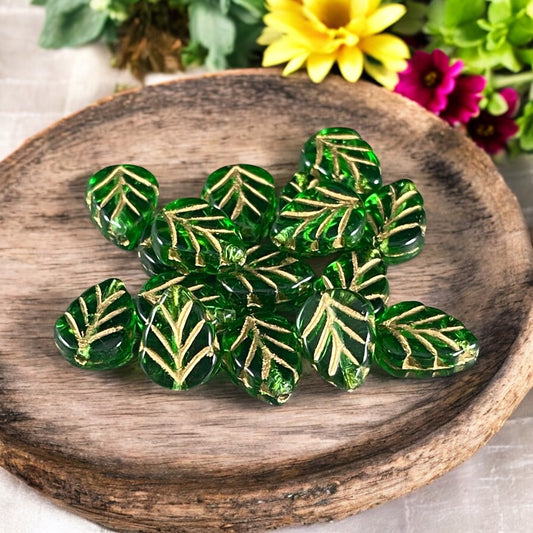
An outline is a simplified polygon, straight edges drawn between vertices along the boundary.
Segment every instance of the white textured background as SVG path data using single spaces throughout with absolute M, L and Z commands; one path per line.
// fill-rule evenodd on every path
M 431 484 L 405 497 L 339 522 L 278 530 L 284 533 L 345 533 L 359 531 L 366 533 L 401 532 L 412 533 L 444 532 L 525 533 L 533 530 L 533 394 L 530 393 L 497 435 L 472 458 Z M 127 72 L 114 70 L 109 66 L 110 57 L 104 46 L 89 46 L 74 50 L 46 51 L 39 48 L 37 42 L 43 19 L 43 9 L 29 6 L 29 0 L 0 0 L 0 160 L 18 147 L 24 140 L 60 118 L 114 92 L 116 84 L 137 84 Z M 104 529 L 61 509 L 32 490 L 0 467 L 0 533 L 106 533 Z M 516 162 L 502 164 L 501 171 L 518 197 L 530 229 L 533 225 L 533 156 Z

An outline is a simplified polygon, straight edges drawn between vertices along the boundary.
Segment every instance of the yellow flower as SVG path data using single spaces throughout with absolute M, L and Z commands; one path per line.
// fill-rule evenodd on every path
M 312 81 L 317 83 L 323 81 L 336 61 L 344 78 L 352 82 L 357 81 L 364 70 L 379 83 L 392 89 L 398 81 L 397 73 L 406 68 L 409 51 L 404 41 L 393 35 L 381 32 L 401 18 L 406 10 L 404 5 L 392 3 L 381 5 L 381 0 L 267 0 L 268 13 L 264 16 L 265 28 L 258 42 L 269 47 L 264 50 L 263 67 L 272 66 L 287 62 L 282 75 L 288 75 L 306 65 L 308 74 Z

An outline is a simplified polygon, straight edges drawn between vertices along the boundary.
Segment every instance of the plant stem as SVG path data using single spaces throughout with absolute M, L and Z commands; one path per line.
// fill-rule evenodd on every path
M 492 79 L 492 84 L 495 89 L 500 89 L 512 85 L 518 85 L 533 82 L 533 71 L 528 71 L 516 74 L 504 75 L 494 75 Z

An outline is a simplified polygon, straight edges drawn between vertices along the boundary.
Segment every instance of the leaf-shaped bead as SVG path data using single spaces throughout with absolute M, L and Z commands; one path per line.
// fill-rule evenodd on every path
M 59 317 L 55 324 L 54 335 L 56 345 L 61 354 L 73 365 L 88 369 L 110 369 L 119 367 L 125 364 L 132 358 L 135 345 L 138 339 L 137 321 L 134 303 L 123 282 L 115 278 L 111 278 L 89 288 L 71 303 L 63 315 Z
M 301 356 L 300 343 L 290 323 L 282 317 L 265 312 L 261 312 L 244 317 L 232 328 L 224 333 L 221 341 L 224 360 L 224 366 L 233 381 L 251 395 L 273 405 L 280 405 L 286 402 L 291 395 L 299 380 L 301 372 Z
M 393 376 L 426 378 L 451 375 L 472 366 L 477 359 L 479 351 L 479 343 L 473 334 L 457 319 L 435 308 L 426 306 L 416 301 L 409 301 L 396 304 L 385 310 L 376 320 L 377 339 L 376 343 L 375 360 L 385 370 Z
M 139 166 L 128 164 L 123 164 L 103 168 L 92 176 L 88 181 L 86 192 L 86 203 L 89 208 L 92 219 L 105 237 L 119 247 L 130 250 L 138 246 L 144 228 L 149 224 L 157 204 L 159 191 L 157 179 L 147 170 Z
M 268 234 L 275 215 L 276 200 L 274 179 L 267 171 L 257 166 L 246 164 L 224 166 L 210 174 L 201 193 L 201 197 L 224 212 L 236 225 L 240 230 L 244 240 L 251 243 L 257 243 Z
M 139 350 L 141 366 L 150 379 L 161 386 L 175 390 L 184 390 L 205 383 L 216 373 L 219 367 L 219 361 L 216 351 L 216 343 L 212 324 L 208 322 L 203 305 L 184 287 L 172 286 L 164 294 L 154 308 L 144 330 Z
M 302 149 L 299 170 L 312 175 L 316 178 L 327 178 L 343 184 L 357 193 L 363 195 L 369 194 L 381 186 L 381 172 L 379 160 L 368 143 L 362 139 L 359 133 L 353 129 L 341 127 L 324 128 L 308 139 Z
M 374 348 L 375 333 L 374 328 L 374 312 L 371 304 L 359 294 L 343 289 L 331 289 L 311 296 L 304 304 L 297 318 L 296 327 L 303 341 L 304 353 L 321 376 L 330 383 L 344 390 L 352 391 L 363 383 L 369 371 Z

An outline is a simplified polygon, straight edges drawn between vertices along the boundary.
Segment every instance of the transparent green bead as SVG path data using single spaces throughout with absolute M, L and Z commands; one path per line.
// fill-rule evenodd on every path
M 262 312 L 245 317 L 232 328 L 224 332 L 221 342 L 225 368 L 233 381 L 251 395 L 273 405 L 281 405 L 287 401 L 296 387 L 301 375 L 301 345 L 291 325 L 286 319 L 270 313 Z
M 330 383 L 344 390 L 351 391 L 360 386 L 368 374 L 374 349 L 374 312 L 371 304 L 360 295 L 344 289 L 332 289 L 320 293 L 316 293 L 306 301 L 297 318 L 296 327 L 303 342 L 304 354 L 322 377 Z
M 364 240 L 380 251 L 384 262 L 388 265 L 399 264 L 415 257 L 422 251 L 425 238 L 426 220 L 423 199 L 412 180 L 402 179 L 385 186 L 366 198 L 365 203 L 367 218 Z
M 127 164 L 105 167 L 92 176 L 88 182 L 86 192 L 86 201 L 93 221 L 107 239 L 122 248 L 130 250 L 137 247 L 144 228 L 149 224 L 157 204 L 159 190 L 156 178 L 147 170 L 139 166 Z
M 146 322 L 149 318 L 154 306 L 159 302 L 162 296 L 169 288 L 177 286 L 183 287 L 189 290 L 194 298 L 204 305 L 207 320 L 212 323 L 218 329 L 235 320 L 236 312 L 232 305 L 220 290 L 214 277 L 201 274 L 182 275 L 174 272 L 166 272 L 153 277 L 144 284 L 137 297 L 136 302 L 138 316 L 142 322 Z
M 290 181 L 282 188 L 278 201 L 277 212 L 279 213 L 286 205 L 294 200 L 297 195 L 307 190 L 311 189 L 319 183 L 319 180 L 310 174 L 303 172 L 299 172 L 294 174 Z
M 210 274 L 216 274 L 221 267 L 237 264 L 243 264 L 245 260 L 245 247 L 238 229 L 232 221 L 220 210 L 210 205 L 204 200 L 192 198 L 183 198 L 170 203 L 161 211 L 157 215 L 154 220 L 151 234 L 152 246 L 156 255 L 163 264 L 176 267 L 184 271 L 200 271 Z
M 153 310 L 144 329 L 139 350 L 141 366 L 150 379 L 165 388 L 176 390 L 184 390 L 206 383 L 219 369 L 219 359 L 216 352 L 216 343 L 213 325 L 207 320 L 204 306 L 184 287 L 174 286 L 167 290 Z
M 383 312 L 376 320 L 376 330 L 377 334 L 375 360 L 382 368 L 392 375 L 398 377 L 428 378 L 450 375 L 471 367 L 476 361 L 479 353 L 479 343 L 475 336 L 457 319 L 435 308 L 429 307 L 415 301 L 409 301 L 395 304 Z
M 246 307 L 253 311 L 264 310 L 292 311 L 298 306 L 312 293 L 315 276 L 311 267 L 306 263 L 279 250 L 271 244 L 253 246 L 248 251 L 245 263 L 242 267 L 221 272 L 218 276 L 218 281 L 230 295 L 238 308 Z
M 363 203 L 360 197 L 339 183 L 323 181 L 318 185 L 299 194 L 281 210 L 271 230 L 271 241 L 281 249 L 290 253 L 307 257 L 327 255 L 338 251 L 355 249 L 363 233 L 365 218 L 365 213 Z
M 268 234 L 275 215 L 276 199 L 274 179 L 267 171 L 257 166 L 246 164 L 224 166 L 209 175 L 201 194 L 202 198 L 223 211 L 235 224 L 241 232 L 243 239 L 248 243 L 257 243 Z
M 339 127 L 323 129 L 308 139 L 304 145 L 301 153 L 299 171 L 309 174 L 317 178 L 327 178 L 343 184 L 357 193 L 363 195 L 369 194 L 381 186 L 381 172 L 379 160 L 368 143 L 363 140 L 357 131 L 349 128 Z
M 360 249 L 343 253 L 326 266 L 322 275 L 315 283 L 316 290 L 321 291 L 336 288 L 346 289 L 358 293 L 371 303 L 376 315 L 384 309 L 389 297 L 389 284 L 386 277 L 387 267 L 383 261 L 380 252 L 374 249 Z
M 134 303 L 123 282 L 115 278 L 111 278 L 89 288 L 68 306 L 67 311 L 56 320 L 54 331 L 55 343 L 62 356 L 75 366 L 95 370 L 113 369 L 124 365 L 132 358 L 138 338 L 137 321 Z

